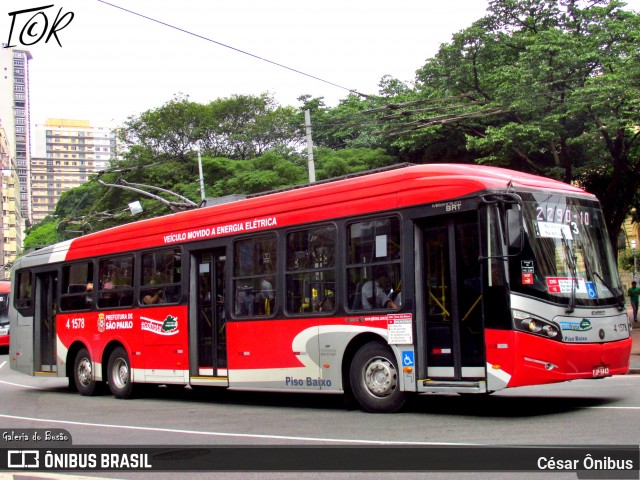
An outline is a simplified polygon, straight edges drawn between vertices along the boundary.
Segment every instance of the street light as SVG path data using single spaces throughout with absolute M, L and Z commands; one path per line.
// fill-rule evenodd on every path
M 631 239 L 633 240 L 630 240 L 630 244 L 633 254 L 634 271 L 633 276 L 633 280 L 636 281 L 637 279 L 637 273 L 638 275 L 637 269 L 636 250 L 637 242 L 635 239 Z

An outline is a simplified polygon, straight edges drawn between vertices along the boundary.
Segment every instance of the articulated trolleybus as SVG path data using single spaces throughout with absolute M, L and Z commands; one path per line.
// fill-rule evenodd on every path
M 206 386 L 239 390 L 349 394 L 368 412 L 398 411 L 410 393 L 489 393 L 512 387 L 609 376 L 628 373 L 631 341 L 620 280 L 599 204 L 594 196 L 564 183 L 504 169 L 465 165 L 434 164 L 406 166 L 271 193 L 124 225 L 43 248 L 21 258 L 14 266 L 11 305 L 10 367 L 29 375 L 67 377 L 81 395 L 93 395 L 107 387 L 116 398 L 130 398 L 141 384 Z

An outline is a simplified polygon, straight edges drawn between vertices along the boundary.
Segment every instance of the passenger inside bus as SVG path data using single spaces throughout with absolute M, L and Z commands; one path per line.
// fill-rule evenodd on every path
M 142 302 L 146 305 L 153 305 L 157 303 L 164 303 L 163 296 L 164 293 L 162 288 L 155 288 L 151 290 L 147 290 L 142 298 Z M 148 284 L 153 287 L 156 283 L 154 279 Z
M 391 289 L 391 283 L 388 274 L 384 268 L 374 268 L 374 280 L 370 280 L 364 283 L 362 287 L 362 306 L 364 309 L 385 308 L 398 308 L 397 304 L 389 297 L 388 293 Z
M 153 291 L 151 291 L 143 297 L 143 303 L 146 305 L 162 303 L 162 299 L 163 295 L 162 289 L 157 289 Z
M 270 277 L 266 277 L 259 280 L 259 288 L 257 293 L 255 297 L 257 304 L 257 314 L 262 315 L 268 315 L 271 313 L 271 309 L 275 295 L 273 284 L 273 279 Z
M 86 292 L 85 301 L 87 308 L 90 308 L 93 302 L 93 284 L 94 283 L 90 282 L 86 284 Z

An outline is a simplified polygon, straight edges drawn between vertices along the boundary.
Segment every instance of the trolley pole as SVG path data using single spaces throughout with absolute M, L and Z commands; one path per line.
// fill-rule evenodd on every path
M 316 179 L 313 153 L 313 149 L 311 129 L 311 125 L 310 110 L 306 109 L 305 112 L 305 122 L 307 143 L 308 157 L 309 183 L 315 183 Z

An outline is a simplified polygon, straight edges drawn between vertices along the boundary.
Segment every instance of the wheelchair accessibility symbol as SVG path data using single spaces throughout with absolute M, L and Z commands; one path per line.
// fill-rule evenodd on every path
M 403 366 L 413 366 L 414 364 L 414 352 L 412 351 L 404 351 L 406 352 L 402 352 L 402 360 Z

